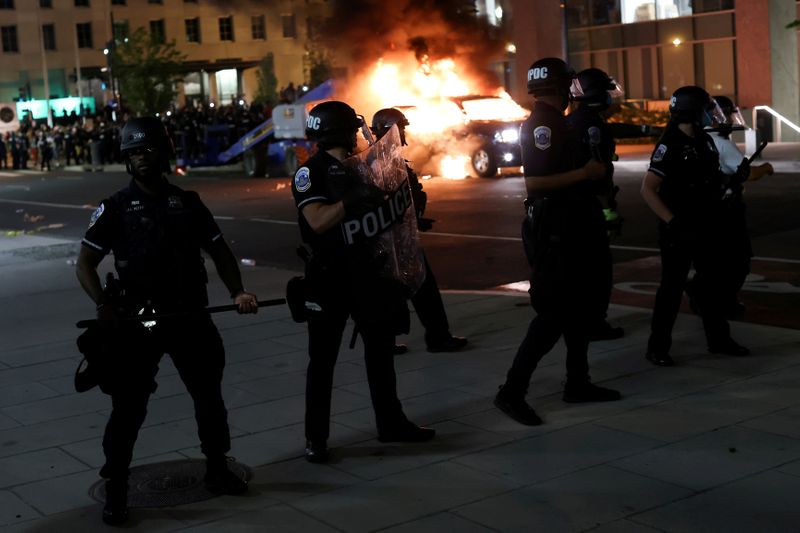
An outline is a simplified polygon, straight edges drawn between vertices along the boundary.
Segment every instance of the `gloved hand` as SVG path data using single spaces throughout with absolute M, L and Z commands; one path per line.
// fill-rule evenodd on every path
M 372 184 L 361 184 L 352 188 L 345 193 L 342 198 L 345 211 L 347 217 L 353 217 L 377 208 L 384 201 L 386 196 L 383 190 Z

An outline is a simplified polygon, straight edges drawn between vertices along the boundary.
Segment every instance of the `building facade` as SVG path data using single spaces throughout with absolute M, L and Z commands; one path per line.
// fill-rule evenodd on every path
M 704 87 L 713 95 L 719 94 L 731 97 L 744 109 L 766 104 L 796 124 L 800 123 L 800 92 L 798 88 L 798 49 L 797 30 L 785 27 L 799 16 L 797 0 L 562 0 L 508 0 L 512 18 L 512 38 L 516 47 L 513 95 L 524 99 L 527 68 L 534 59 L 547 56 L 563 57 L 577 70 L 589 67 L 600 67 L 622 82 L 628 99 L 663 103 L 681 85 L 698 85 Z
M 193 100 L 227 103 L 236 98 L 252 99 L 257 89 L 256 66 L 269 53 L 274 55 L 275 72 L 279 85 L 302 84 L 306 79 L 309 43 L 320 23 L 327 16 L 328 2 L 322 0 L 0 0 L 0 103 L 20 98 L 45 99 L 45 78 L 51 99 L 72 96 L 94 96 L 100 106 L 110 97 L 108 60 L 104 52 L 114 38 L 119 43 L 136 28 L 144 28 L 156 39 L 175 42 L 178 50 L 186 56 L 184 80 L 178 87 L 179 104 Z

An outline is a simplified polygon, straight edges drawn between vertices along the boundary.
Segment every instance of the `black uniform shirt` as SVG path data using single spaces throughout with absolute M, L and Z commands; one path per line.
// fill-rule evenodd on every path
M 581 160 L 577 137 L 574 131 L 570 129 L 566 119 L 560 110 L 537 100 L 531 115 L 521 126 L 520 139 L 525 177 L 545 176 L 567 172 L 581 167 L 586 162 Z M 551 214 L 550 231 L 561 236 L 566 241 L 578 242 L 590 237 L 586 232 L 586 228 L 604 228 L 603 223 L 602 207 L 595 196 L 596 192 L 589 181 L 547 193 Z M 592 232 L 591 239 L 596 232 Z
M 525 177 L 536 176 L 544 176 L 566 172 L 575 168 L 571 152 L 571 143 L 566 121 L 562 113 L 550 105 L 537 101 L 531 114 L 521 126 L 520 135 L 520 142 Z
M 309 245 L 315 253 L 332 252 L 344 248 L 345 244 L 342 234 L 341 227 L 337 225 L 322 234 L 318 234 L 311 228 L 302 212 L 304 207 L 313 203 L 333 204 L 341 200 L 341 187 L 352 179 L 344 165 L 338 160 L 324 151 L 318 151 L 296 172 L 292 184 L 292 191 L 297 208 L 302 241 Z
M 139 305 L 149 299 L 158 311 L 207 305 L 206 274 L 200 250 L 223 236 L 213 217 L 196 192 L 183 190 L 169 183 L 163 192 L 156 196 L 145 194 L 132 179 L 130 185 L 103 201 L 91 217 L 90 224 L 82 241 L 83 245 L 105 254 L 113 251 L 117 273 L 132 303 Z
M 585 105 L 581 105 L 566 117 L 568 125 L 579 141 L 580 152 L 576 157 L 576 167 L 584 166 L 590 159 L 594 158 L 602 162 L 612 162 L 616 146 L 609 127 L 598 112 Z
M 681 131 L 675 123 L 670 123 L 652 153 L 649 170 L 663 179 L 658 192 L 667 207 L 676 215 L 688 216 L 694 219 L 708 219 L 716 214 L 716 210 L 721 206 L 721 174 L 719 162 L 719 155 L 713 141 L 707 133 L 701 131 L 694 137 L 690 137 Z

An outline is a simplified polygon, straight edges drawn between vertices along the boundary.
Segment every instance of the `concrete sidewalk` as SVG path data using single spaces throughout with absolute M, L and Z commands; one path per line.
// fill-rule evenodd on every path
M 169 508 L 132 509 L 130 531 L 387 531 L 400 532 L 449 531 L 755 532 L 798 531 L 800 476 L 800 331 L 738 323 L 733 326 L 735 338 L 753 350 L 751 358 L 730 358 L 706 353 L 699 318 L 681 314 L 675 332 L 676 368 L 655 368 L 642 357 L 651 313 L 646 309 L 612 306 L 612 321 L 626 328 L 625 339 L 591 345 L 593 381 L 622 390 L 625 399 L 611 404 L 569 405 L 559 399 L 564 371 L 563 343 L 547 356 L 535 374 L 529 399 L 546 421 L 535 429 L 518 425 L 493 407 L 492 401 L 532 315 L 526 298 L 514 293 L 447 293 L 445 298 L 454 333 L 470 337 L 470 348 L 455 354 L 425 353 L 421 326 L 413 320 L 409 354 L 396 358 L 400 394 L 410 419 L 437 428 L 437 440 L 420 445 L 385 445 L 377 442 L 361 350 L 342 349 L 335 379 L 330 465 L 311 465 L 302 458 L 306 328 L 292 322 L 285 307 L 263 309 L 257 316 L 219 315 L 215 319 L 224 338 L 228 356 L 224 387 L 233 439 L 232 455 L 255 470 L 249 494 Z M 97 390 L 77 395 L 72 389 L 72 376 L 78 361 L 75 320 L 93 315 L 93 307 L 78 286 L 73 272 L 78 243 L 26 236 L 0 240 L 0 528 L 10 531 L 97 531 L 105 528 L 100 520 L 101 505 L 88 495 L 103 460 L 100 441 L 111 401 Z M 200 457 L 191 403 L 169 359 L 165 358 L 136 449 L 136 464 Z M 262 298 L 279 297 L 291 273 L 257 266 L 243 268 L 247 286 Z M 211 303 L 227 303 L 227 295 L 212 272 Z

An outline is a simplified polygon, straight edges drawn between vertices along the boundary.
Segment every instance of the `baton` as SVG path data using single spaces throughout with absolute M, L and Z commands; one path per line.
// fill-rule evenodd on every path
M 227 305 L 212 306 L 197 310 L 184 311 L 147 315 L 140 315 L 129 317 L 123 317 L 112 320 L 106 320 L 90 319 L 78 321 L 75 326 L 82 329 L 98 323 L 111 323 L 141 321 L 151 321 L 166 318 L 171 318 L 187 316 L 204 313 L 216 313 L 237 310 L 239 306 L 236 304 L 225 304 Z M 282 305 L 287 302 L 284 298 L 257 301 L 257 307 L 266 307 Z
M 752 163 L 761 153 L 766 146 L 768 145 L 768 141 L 762 141 L 762 142 L 757 149 L 748 159 L 748 164 Z

